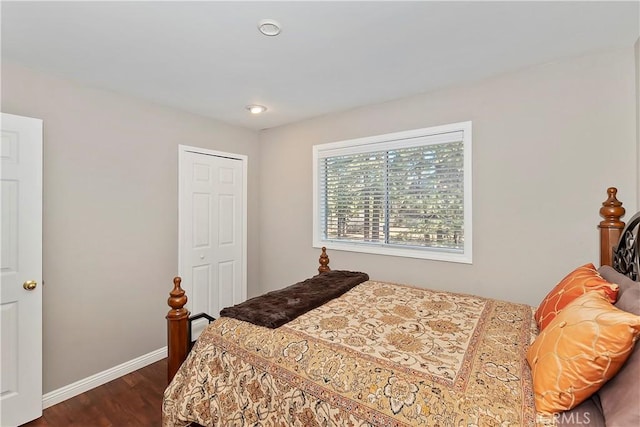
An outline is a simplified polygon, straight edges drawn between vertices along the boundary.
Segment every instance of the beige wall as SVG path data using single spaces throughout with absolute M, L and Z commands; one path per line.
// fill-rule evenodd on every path
M 157 106 L 108 92 L 88 88 L 37 73 L 3 61 L 2 68 L 2 112 L 39 118 L 44 120 L 44 294 L 44 392 L 49 392 L 160 348 L 166 345 L 166 302 L 172 279 L 177 273 L 177 163 L 178 143 L 249 155 L 249 195 L 256 194 L 259 171 L 257 133 L 178 111 Z M 258 238 L 256 215 L 249 215 L 248 283 L 257 281 Z M 249 197 L 249 212 L 257 211 L 256 197 Z
M 474 265 L 330 251 L 331 267 L 366 271 L 373 278 L 501 298 L 537 305 L 542 298 L 570 269 L 587 262 L 598 263 L 596 227 L 600 203 L 606 198 L 606 187 L 619 186 L 619 195 L 632 212 L 636 207 L 636 136 L 634 50 L 630 47 L 543 65 L 469 85 L 353 110 L 261 132 L 260 226 L 261 230 L 260 284 L 262 292 L 281 287 L 314 273 L 318 250 L 312 248 L 311 146 L 315 144 L 468 120 L 473 120 L 473 215 Z

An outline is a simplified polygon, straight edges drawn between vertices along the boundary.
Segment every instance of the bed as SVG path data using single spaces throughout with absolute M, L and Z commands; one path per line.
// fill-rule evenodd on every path
M 202 333 L 190 352 L 186 297 L 177 277 L 169 299 L 168 330 L 169 350 L 168 373 L 170 383 L 165 392 L 162 409 L 163 426 L 439 426 L 640 425 L 640 399 L 636 380 L 640 375 L 640 352 L 633 350 L 640 331 L 640 293 L 636 231 L 640 216 L 632 218 L 626 228 L 620 219 L 625 212 L 612 187 L 600 210 L 601 267 L 579 266 L 565 277 L 538 307 L 369 279 L 365 273 L 332 271 L 323 247 L 318 276 L 229 308 Z M 596 338 L 590 337 L 588 352 L 579 341 L 579 357 L 569 355 L 559 362 L 557 347 L 568 347 L 590 330 L 597 330 Z M 593 350 L 586 363 L 593 372 L 575 371 L 576 360 Z M 595 310 L 597 322 L 573 319 Z

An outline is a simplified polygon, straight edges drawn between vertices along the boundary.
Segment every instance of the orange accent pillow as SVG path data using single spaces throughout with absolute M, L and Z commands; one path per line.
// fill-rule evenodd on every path
M 535 319 L 540 331 L 544 330 L 546 327 L 557 315 L 564 307 L 576 298 L 591 290 L 603 290 L 611 303 L 615 303 L 618 295 L 618 285 L 610 283 L 602 278 L 591 262 L 576 269 L 563 278 L 544 299 L 535 312 Z
M 612 305 L 602 290 L 583 294 L 565 307 L 537 337 L 527 352 L 527 359 L 532 370 L 533 384 L 536 408 L 540 413 L 551 414 L 571 409 L 589 397 L 618 372 L 632 351 L 635 343 L 640 335 L 640 316 L 620 310 Z

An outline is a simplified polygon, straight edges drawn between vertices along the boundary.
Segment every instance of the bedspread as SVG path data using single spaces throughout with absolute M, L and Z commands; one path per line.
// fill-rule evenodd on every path
M 207 426 L 526 426 L 537 424 L 529 367 L 524 356 L 537 331 L 530 306 L 467 295 L 428 290 L 370 280 L 329 302 L 276 329 L 268 329 L 230 318 L 221 318 L 209 325 L 165 392 L 163 407 L 163 426 L 186 426 L 192 421 Z

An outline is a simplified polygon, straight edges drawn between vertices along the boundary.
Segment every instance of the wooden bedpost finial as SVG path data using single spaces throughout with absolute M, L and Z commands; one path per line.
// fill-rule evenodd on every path
M 602 207 L 600 209 L 600 215 L 605 219 L 600 222 L 600 227 L 609 228 L 618 228 L 622 229 L 624 227 L 624 223 L 620 219 L 625 213 L 625 209 L 617 198 L 617 188 L 613 187 L 607 188 L 608 197 L 606 201 L 602 203 Z
M 179 317 L 183 316 L 186 311 L 183 306 L 187 303 L 187 295 L 186 297 L 185 292 L 181 287 L 181 278 L 176 276 L 173 280 L 174 286 L 173 290 L 170 292 L 170 296 L 167 301 L 168 305 L 173 309 L 168 312 L 167 318 L 172 317 Z
M 168 358 L 167 367 L 168 383 L 172 380 L 187 355 L 189 346 L 188 337 L 188 321 L 190 313 L 184 307 L 187 302 L 187 297 L 184 290 L 181 287 L 181 278 L 176 276 L 173 280 L 174 287 L 168 299 L 168 304 L 171 308 L 166 316 L 167 322 L 167 338 Z
M 602 203 L 599 213 L 605 219 L 599 223 L 600 235 L 600 264 L 613 266 L 613 250 L 617 245 L 623 230 L 625 223 L 620 219 L 625 213 L 625 209 L 617 198 L 617 190 L 614 186 L 607 189 L 608 197 L 606 201 Z
M 319 259 L 320 266 L 319 266 L 318 270 L 320 274 L 327 272 L 331 270 L 329 266 L 328 265 L 330 261 L 328 256 L 326 253 L 326 247 L 322 247 L 322 252 Z

